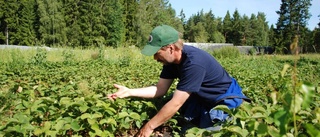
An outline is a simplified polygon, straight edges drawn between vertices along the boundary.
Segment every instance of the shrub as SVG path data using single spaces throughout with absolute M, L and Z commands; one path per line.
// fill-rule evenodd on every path
M 227 47 L 223 47 L 219 49 L 215 50 L 211 53 L 214 57 L 219 58 L 227 58 L 232 59 L 240 57 L 240 52 L 238 48 L 231 46 L 225 46 Z

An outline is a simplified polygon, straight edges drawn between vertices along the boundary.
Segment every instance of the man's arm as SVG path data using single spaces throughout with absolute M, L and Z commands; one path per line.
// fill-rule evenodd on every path
M 129 97 L 133 97 L 150 98 L 155 98 L 163 96 L 168 90 L 170 87 L 173 81 L 173 79 L 164 79 L 160 78 L 156 86 L 145 87 L 143 88 L 130 89 L 124 86 L 119 85 L 115 84 L 114 85 L 118 90 L 117 92 L 112 94 L 108 95 L 108 98 L 112 99 Z
M 141 137 L 150 136 L 154 129 L 162 124 L 171 118 L 179 109 L 185 102 L 188 98 L 190 95 L 190 93 L 184 91 L 176 90 L 174 93 L 173 98 L 163 106 L 159 112 L 141 129 L 137 135 L 139 137 Z

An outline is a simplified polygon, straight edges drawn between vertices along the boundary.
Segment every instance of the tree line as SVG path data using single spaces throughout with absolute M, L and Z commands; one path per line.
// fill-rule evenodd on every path
M 299 37 L 300 50 L 304 52 L 316 52 L 320 50 L 320 25 L 312 30 L 307 29 L 307 22 L 311 15 L 308 10 L 311 5 L 311 0 L 282 0 L 279 11 L 275 11 L 279 15 L 278 22 L 269 26 L 264 13 L 260 12 L 256 14 L 246 15 L 242 15 L 236 10 L 232 13 L 227 12 L 224 17 L 216 17 L 211 9 L 209 12 L 200 11 L 187 18 L 182 9 L 178 15 L 171 5 L 168 0 L 20 0 L 4 0 L 0 2 L 0 44 L 17 45 L 26 45 L 30 46 L 35 45 L 79 47 L 106 46 L 118 47 L 134 45 L 140 47 L 145 45 L 148 36 L 151 30 L 157 25 L 166 24 L 170 25 L 178 29 L 182 34 L 183 39 L 188 42 L 215 43 L 232 43 L 238 46 L 269 46 L 273 47 L 280 53 L 285 53 L 289 51 L 290 45 L 295 37 Z

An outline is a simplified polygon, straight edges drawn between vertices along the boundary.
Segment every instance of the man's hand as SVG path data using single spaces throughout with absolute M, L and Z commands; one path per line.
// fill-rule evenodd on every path
M 147 122 L 147 124 L 143 126 L 135 136 L 136 137 L 150 137 L 151 133 L 152 135 L 153 130 L 148 124 Z
M 114 87 L 118 89 L 118 91 L 112 94 L 109 94 L 107 97 L 112 100 L 115 100 L 117 98 L 123 98 L 128 97 L 130 96 L 129 89 L 128 87 L 127 89 L 127 87 L 115 84 L 114 83 Z

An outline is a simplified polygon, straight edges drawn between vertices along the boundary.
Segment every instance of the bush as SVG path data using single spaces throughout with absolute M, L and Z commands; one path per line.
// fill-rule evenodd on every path
M 237 47 L 229 46 L 225 46 L 227 47 L 223 47 L 219 49 L 215 50 L 211 53 L 215 58 L 227 58 L 232 59 L 240 57 L 240 52 L 238 48 Z

